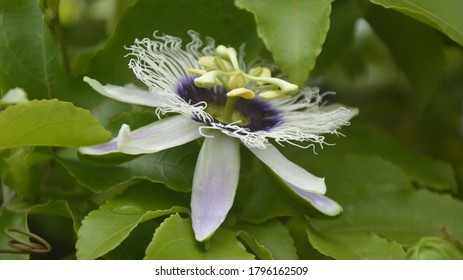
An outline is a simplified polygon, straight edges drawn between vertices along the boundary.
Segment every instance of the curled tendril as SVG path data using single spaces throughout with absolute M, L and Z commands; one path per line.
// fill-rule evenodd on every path
M 51 245 L 47 241 L 35 234 L 18 229 L 14 228 L 6 228 L 4 231 L 5 235 L 9 238 L 8 244 L 12 249 L 0 249 L 0 253 L 11 254 L 20 254 L 43 253 L 48 253 L 51 249 Z M 30 238 L 30 241 L 26 240 L 22 240 L 18 238 L 18 234 L 21 236 L 26 236 Z M 14 234 L 11 233 L 16 233 L 16 237 Z

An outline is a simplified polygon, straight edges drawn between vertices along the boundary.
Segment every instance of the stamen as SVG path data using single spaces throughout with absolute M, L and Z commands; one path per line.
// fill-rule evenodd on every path
M 215 56 L 215 61 L 218 66 L 220 66 L 217 68 L 224 70 L 222 71 L 230 72 L 234 71 L 234 69 L 231 63 L 226 60 L 225 60 L 218 56 Z
M 270 78 L 271 76 L 271 70 L 265 67 L 259 67 L 261 66 L 253 68 L 249 71 L 249 75 L 264 78 Z M 266 83 L 258 81 L 257 84 L 262 85 Z
M 208 68 L 213 69 L 217 69 L 218 67 L 217 63 L 216 65 L 216 60 L 214 56 L 201 56 L 198 61 L 198 65 Z
M 215 70 L 213 71 L 207 72 L 200 77 L 196 78 L 194 81 L 195 85 L 199 87 L 205 88 L 209 88 L 212 87 L 217 84 L 216 80 L 218 75 L 222 74 L 221 73 L 221 71 Z
M 231 76 L 228 82 L 228 88 L 231 89 L 242 88 L 246 86 L 246 82 L 245 78 L 241 75 L 235 75 Z
M 228 48 L 222 45 L 219 45 L 216 49 L 216 53 L 221 57 L 230 61 L 233 66 L 234 70 L 239 71 L 240 69 L 237 56 L 237 53 L 235 49 L 230 47 Z
M 259 97 L 267 99 L 278 98 L 288 98 L 288 96 L 283 94 L 281 91 L 275 90 L 269 90 L 267 91 L 266 91 L 259 93 Z
M 268 77 L 258 77 L 247 74 L 245 74 L 245 77 L 251 80 L 258 82 L 273 84 L 279 87 L 284 95 L 292 95 L 296 94 L 299 90 L 299 87 L 296 85 L 283 80 L 278 78 Z
M 190 68 L 186 70 L 188 71 L 187 72 L 191 74 L 201 76 L 207 73 L 207 71 L 200 69 L 194 69 Z
M 247 99 L 251 99 L 255 97 L 255 93 L 251 90 L 244 88 L 235 88 L 227 93 L 227 96 L 230 97 L 241 97 Z

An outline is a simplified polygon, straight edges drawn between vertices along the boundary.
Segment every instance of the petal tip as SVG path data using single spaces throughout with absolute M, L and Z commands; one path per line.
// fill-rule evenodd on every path
M 343 210 L 341 206 L 336 202 L 320 193 L 305 190 L 291 184 L 287 182 L 287 184 L 291 190 L 292 190 L 302 198 L 309 202 L 316 209 L 326 215 L 331 216 L 335 216 L 340 214 Z M 323 180 L 325 178 L 319 178 Z
M 193 214 L 192 219 L 192 225 L 196 241 L 202 242 L 208 240 L 213 235 L 220 225 L 221 223 L 209 223 L 198 218 L 196 218 Z
M 343 209 L 338 203 L 331 199 L 322 195 L 318 194 L 312 194 L 311 198 L 309 198 L 309 202 L 318 210 L 324 214 L 328 216 L 336 216 L 342 213 Z
M 203 242 L 206 241 L 212 236 L 215 231 L 211 232 L 212 233 L 203 232 L 199 232 L 195 230 L 194 231 L 195 235 L 195 239 L 199 242 Z

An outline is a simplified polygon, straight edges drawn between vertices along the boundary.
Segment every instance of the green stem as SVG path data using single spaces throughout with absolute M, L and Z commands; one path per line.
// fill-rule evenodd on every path
M 64 33 L 61 25 L 60 20 L 59 10 L 60 0 L 44 0 L 43 4 L 45 19 L 48 25 L 52 31 L 58 44 L 58 46 L 61 52 L 62 65 L 64 70 L 66 74 L 70 75 L 70 70 L 71 72 L 70 66 L 66 42 L 65 43 Z
M 59 21 L 53 26 L 53 30 L 55 35 L 61 51 L 62 63 L 63 68 L 66 74 L 70 75 L 71 73 L 69 58 L 67 50 L 67 46 L 64 37 L 63 30 L 59 22 Z
M 241 97 L 228 97 L 225 106 L 222 116 L 222 121 L 228 123 L 232 122 L 232 115 L 234 111 L 235 105 L 238 100 Z

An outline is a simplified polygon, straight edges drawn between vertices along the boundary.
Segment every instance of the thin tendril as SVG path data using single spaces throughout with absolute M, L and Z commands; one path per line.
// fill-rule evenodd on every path
M 18 229 L 14 228 L 6 228 L 4 231 L 5 235 L 9 238 L 8 244 L 12 249 L 0 249 L 0 253 L 9 254 L 21 254 L 42 253 L 47 253 L 51 251 L 51 245 L 47 241 L 35 234 Z M 16 236 L 11 233 L 17 233 L 21 235 L 26 236 L 34 241 L 29 241 L 21 240 Z

